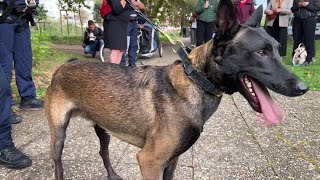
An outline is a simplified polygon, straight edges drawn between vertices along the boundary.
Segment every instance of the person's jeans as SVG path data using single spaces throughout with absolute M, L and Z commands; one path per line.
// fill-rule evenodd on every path
M 138 31 L 137 22 L 135 21 L 130 21 L 128 24 L 128 33 L 127 31 L 128 37 L 127 35 L 128 41 L 127 45 L 128 49 L 128 62 L 129 66 L 135 66 L 136 64 L 137 55 L 138 47 Z M 126 65 L 125 54 L 124 52 L 120 64 L 122 65 Z
M 32 77 L 32 52 L 30 36 L 30 29 L 28 28 L 20 32 L 15 32 L 18 25 L 17 23 L 9 24 L 4 23 L 0 25 L 0 64 L 3 68 L 4 73 L 8 83 L 11 84 L 13 64 L 14 66 L 16 80 L 16 84 L 19 92 L 20 97 L 26 99 L 32 99 L 36 97 L 36 89 Z M 11 97 L 11 101 L 12 105 L 16 104 Z M 11 96 L 11 91 L 9 95 Z
M 11 105 L 10 100 L 10 90 L 8 80 L 7 82 L 6 77 L 2 67 L 0 65 L 0 149 L 4 148 L 11 144 L 12 143 L 11 130 L 11 123 L 9 119 Z
M 95 55 L 97 51 L 99 51 L 100 46 L 104 43 L 103 39 L 99 39 L 101 40 L 97 40 L 91 44 L 87 44 L 85 48 L 84 49 L 84 53 L 86 54 L 90 54 Z

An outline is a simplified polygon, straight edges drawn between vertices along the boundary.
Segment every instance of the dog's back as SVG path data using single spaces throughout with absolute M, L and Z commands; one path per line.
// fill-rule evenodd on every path
M 109 131 L 112 134 L 126 142 L 133 144 L 140 147 L 144 144 L 144 138 L 151 128 L 158 126 L 160 122 L 155 121 L 161 116 L 176 117 L 178 113 L 189 111 L 188 102 L 196 103 L 200 100 L 196 97 L 190 97 L 187 91 L 197 89 L 189 81 L 184 74 L 178 79 L 174 77 L 183 72 L 181 64 L 177 63 L 170 66 L 160 67 L 156 67 L 148 66 L 135 68 L 123 67 L 113 64 L 97 62 L 81 61 L 74 61 L 66 63 L 59 68 L 52 79 L 52 81 L 46 96 L 46 110 L 51 111 L 57 112 L 57 107 L 59 113 L 67 113 L 80 112 L 82 116 L 93 121 Z M 64 123 L 64 118 L 60 123 Z M 50 122 L 54 124 L 59 122 Z

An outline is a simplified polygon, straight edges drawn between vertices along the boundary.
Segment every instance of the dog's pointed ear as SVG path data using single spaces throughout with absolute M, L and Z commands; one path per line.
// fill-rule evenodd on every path
M 251 27 L 260 27 L 261 23 L 261 21 L 263 14 L 263 5 L 260 5 L 249 18 L 246 22 L 245 25 L 247 25 Z
M 235 7 L 232 0 L 220 0 L 217 8 L 217 12 L 216 17 L 217 15 L 216 22 L 216 33 L 221 35 L 223 36 L 229 31 L 230 31 L 232 35 L 234 31 L 238 29 L 239 24 L 237 19 Z

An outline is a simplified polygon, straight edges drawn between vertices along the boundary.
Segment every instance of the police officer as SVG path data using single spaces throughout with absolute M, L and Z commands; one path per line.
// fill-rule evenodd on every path
M 12 10 L 8 16 L 4 20 L 0 25 L 0 66 L 2 66 L 7 83 L 11 84 L 13 64 L 15 69 L 16 82 L 21 100 L 20 105 L 20 109 L 43 108 L 43 101 L 36 98 L 36 91 L 34 83 L 31 75 L 32 71 L 32 53 L 30 35 L 29 22 L 33 22 L 33 20 L 30 12 L 32 12 L 30 6 L 35 8 L 39 1 L 27 0 L 29 3 L 27 7 L 26 0 L 0 0 L 0 11 L 3 13 L 10 3 L 10 2 L 14 1 Z M 16 114 L 11 110 L 10 120 L 14 123 L 21 122 L 22 118 Z M 12 105 L 15 104 L 12 98 L 11 89 L 10 90 L 9 97 Z
M 10 168 L 21 169 L 29 166 L 32 164 L 32 160 L 22 152 L 18 149 L 15 146 L 12 140 L 11 133 L 11 122 L 9 118 L 10 114 L 10 90 L 8 82 L 3 71 L 3 69 L 0 65 L 0 165 L 4 165 L 6 167 Z
M 128 65 L 132 67 L 135 67 L 136 65 L 137 54 L 138 48 L 138 44 L 137 40 L 138 36 L 137 15 L 135 11 L 133 10 L 131 10 L 130 15 L 130 21 L 128 24 L 127 32 L 128 46 L 128 50 L 127 48 L 128 54 Z M 145 7 L 143 3 L 139 0 L 133 0 L 131 1 L 135 1 L 136 6 L 141 10 L 144 10 Z M 124 52 L 120 64 L 122 65 L 126 65 L 125 53 Z

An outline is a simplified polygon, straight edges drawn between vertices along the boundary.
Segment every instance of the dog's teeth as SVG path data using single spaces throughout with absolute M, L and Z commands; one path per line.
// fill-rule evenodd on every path
M 251 88 L 249 88 L 249 90 L 252 94 L 253 93 L 253 89 Z
M 253 96 L 256 96 L 255 93 L 251 92 L 252 97 Z

